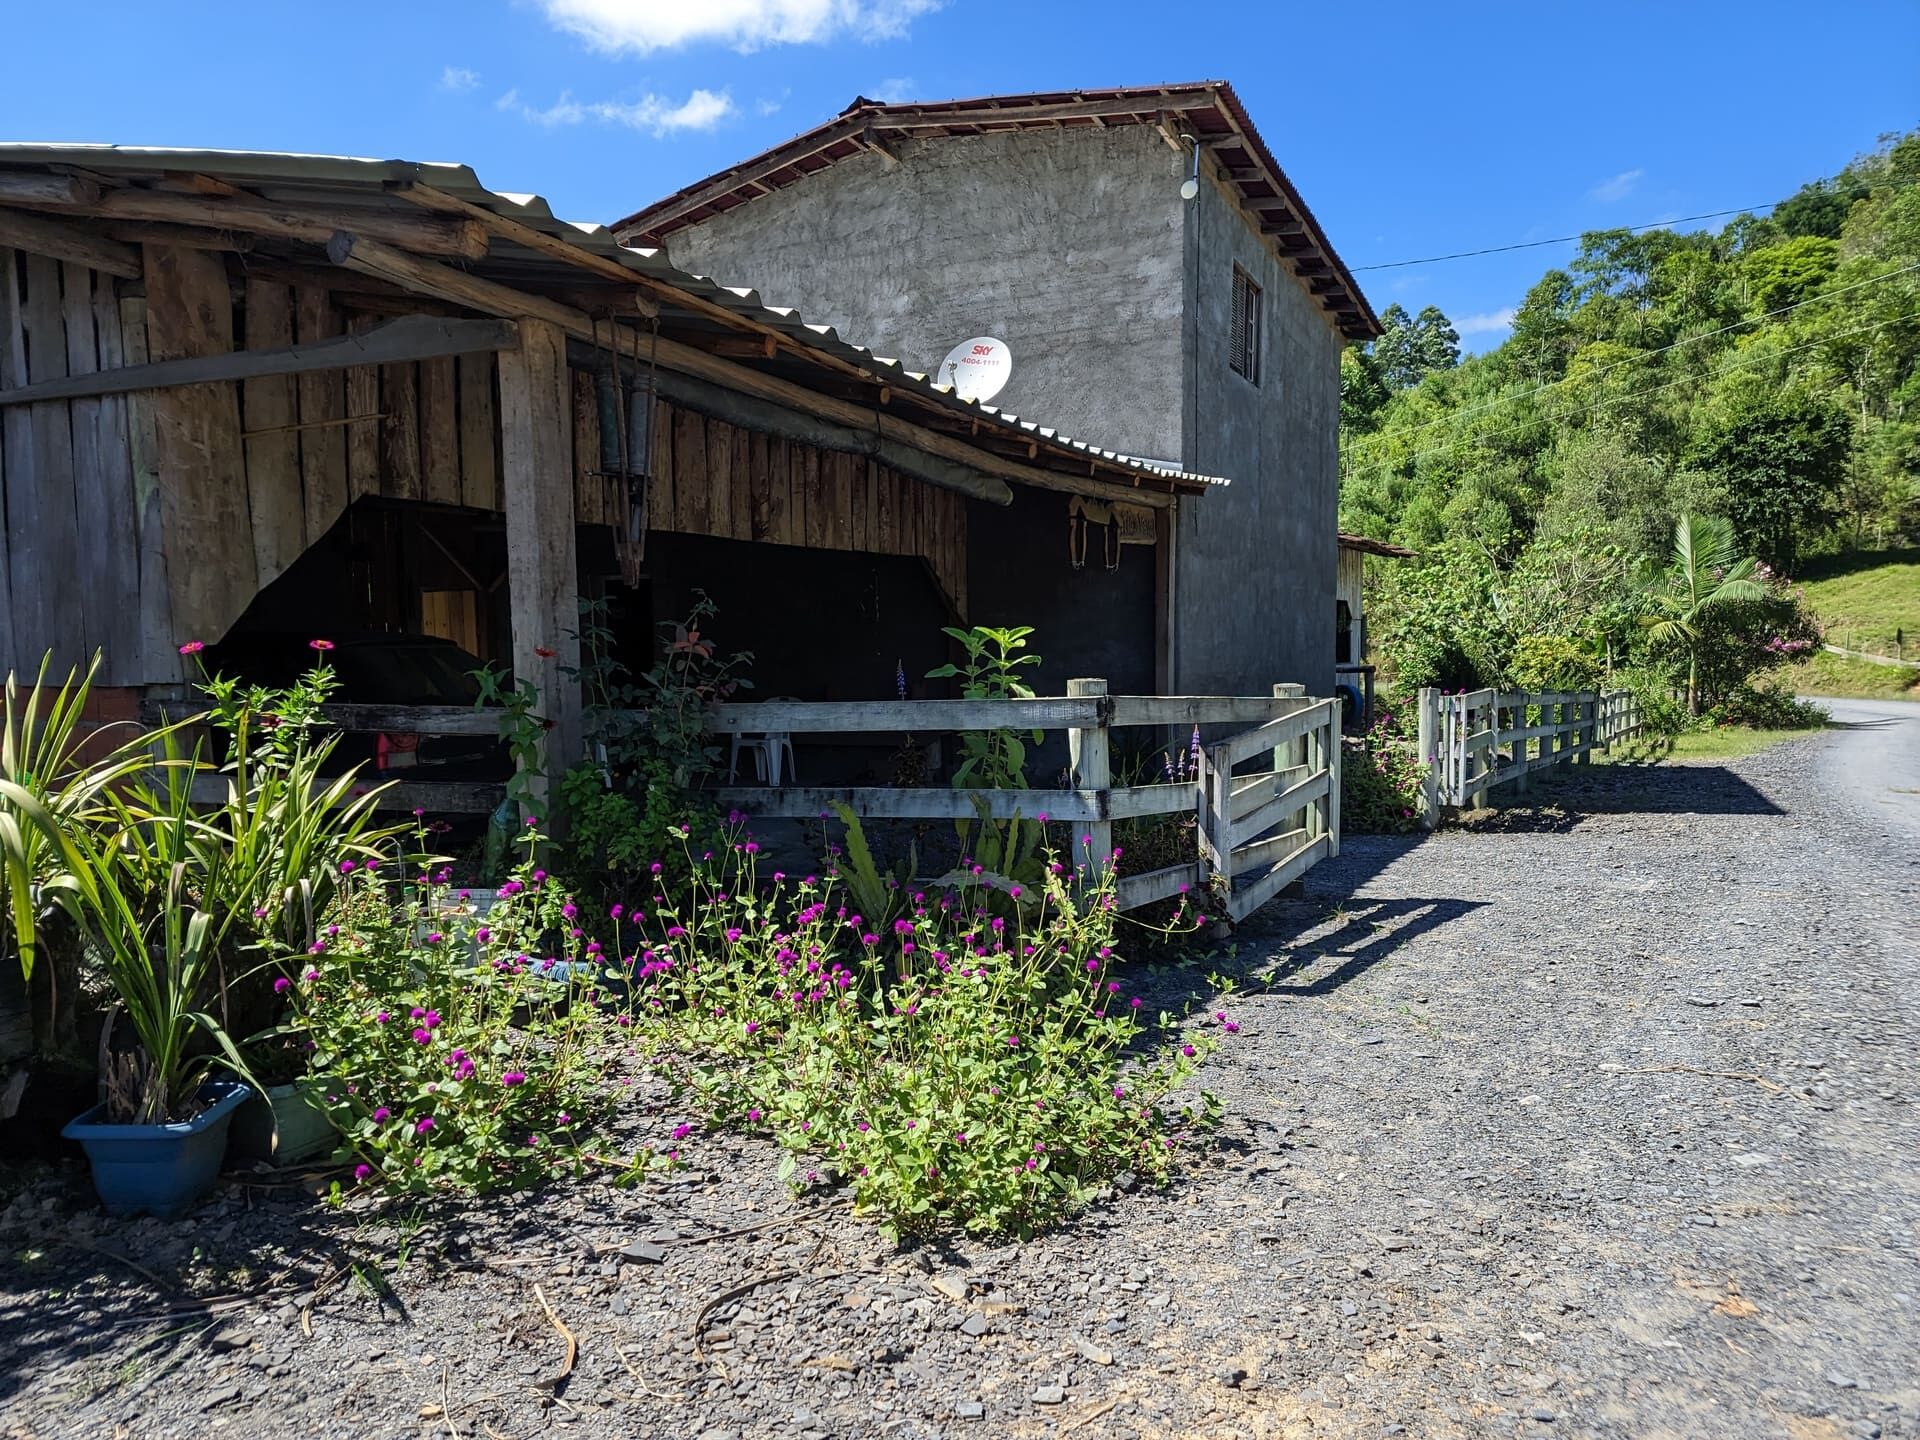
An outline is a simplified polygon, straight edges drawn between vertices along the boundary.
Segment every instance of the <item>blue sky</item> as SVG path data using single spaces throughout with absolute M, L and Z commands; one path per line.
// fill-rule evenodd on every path
M 568 218 L 608 220 L 830 117 L 857 95 L 915 99 L 1228 78 L 1349 264 L 1359 266 L 1769 202 L 1920 119 L 1920 4 L 1899 0 L 1828 3 L 1494 4 L 1016 4 L 1001 0 L 411 0 L 312 5 L 89 4 L 13 8 L 0 101 L 0 137 L 310 151 L 470 163 L 493 189 L 543 192 Z M 1571 253 L 1564 246 L 1359 275 L 1375 306 L 1439 304 L 1477 349 L 1499 341 L 1504 316 L 1542 269 Z

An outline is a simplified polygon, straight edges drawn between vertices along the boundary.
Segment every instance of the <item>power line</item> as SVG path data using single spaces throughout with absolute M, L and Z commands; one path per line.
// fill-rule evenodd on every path
M 1584 381 L 1597 378 L 1620 368 L 1798 310 L 1920 269 L 1920 261 L 1869 277 L 1712 330 L 1689 336 L 1583 373 L 1579 378 Z M 1398 436 L 1415 434 L 1438 425 L 1451 423 L 1535 396 L 1569 383 L 1574 377 L 1569 376 L 1538 385 L 1531 389 L 1497 397 L 1481 404 L 1454 411 L 1395 432 Z
M 1349 270 L 1355 273 L 1420 265 L 1576 242 L 1597 230 L 1626 230 L 1633 233 L 1664 228 L 1693 221 L 1750 213 L 1757 209 L 1770 209 L 1783 202 L 1778 201 L 1759 206 L 1717 211 L 1622 227 L 1598 227 L 1572 235 L 1390 262 L 1349 266 Z
M 1920 309 L 1908 313 L 1817 338 L 1798 345 L 1720 367 L 1703 376 L 1684 375 L 1657 385 L 1615 396 L 1606 397 L 1587 406 L 1543 415 L 1541 420 L 1552 425 L 1589 414 L 1606 407 L 1645 397 L 1679 385 L 1697 381 L 1703 383 L 1756 363 L 1771 361 L 1857 334 L 1874 332 L 1905 321 L 1920 319 Z M 1469 439 L 1484 440 L 1513 434 L 1527 427 L 1530 422 L 1523 422 L 1472 437 L 1457 437 L 1431 449 L 1400 457 L 1377 460 L 1358 471 L 1363 474 L 1375 474 L 1393 468 L 1416 465 L 1421 460 L 1444 454 Z M 1343 464 L 1343 480 L 1351 473 Z
M 1790 196 L 1764 204 L 1697 214 L 1627 226 L 1597 226 L 1573 235 L 1487 247 L 1419 258 L 1350 266 L 1349 271 L 1356 273 L 1420 265 L 1578 242 L 1588 234 L 1622 230 L 1634 233 L 1667 228 L 1690 222 L 1772 210 L 1794 197 Z M 1901 188 L 1917 182 L 1884 176 L 1871 189 Z

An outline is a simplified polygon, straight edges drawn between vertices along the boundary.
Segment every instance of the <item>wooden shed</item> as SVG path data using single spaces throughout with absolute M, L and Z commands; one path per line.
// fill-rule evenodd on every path
M 674 269 L 662 252 L 618 246 L 606 230 L 557 221 L 539 198 L 493 193 L 463 166 L 236 152 L 9 145 L 0 153 L 0 669 L 31 673 L 49 651 L 60 669 L 99 653 L 102 717 L 137 714 L 143 698 L 179 692 L 184 641 L 215 642 L 251 625 L 439 634 L 539 685 L 561 766 L 580 754 L 576 596 L 657 591 L 655 611 L 732 576 L 741 598 L 734 616 L 781 689 L 810 700 L 836 685 L 886 695 L 899 666 L 880 595 L 891 584 L 909 593 L 914 634 L 971 618 L 1053 625 L 1062 665 L 1107 674 L 1106 653 L 1152 661 L 1166 613 L 1168 511 L 1222 483 L 1114 453 L 968 401 L 756 297 Z M 834 676 L 834 656 L 855 637 L 859 677 Z

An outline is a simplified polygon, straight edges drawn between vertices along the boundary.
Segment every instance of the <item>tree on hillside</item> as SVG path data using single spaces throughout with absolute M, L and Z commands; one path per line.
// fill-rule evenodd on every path
M 1411 316 L 1396 302 L 1381 314 L 1382 336 L 1371 345 L 1369 355 L 1383 384 L 1390 390 L 1403 390 L 1415 386 L 1428 374 L 1458 365 L 1460 356 L 1459 336 L 1447 317 L 1436 306 L 1425 306 L 1417 316 Z
M 1717 476 L 1725 488 L 1727 512 L 1742 541 L 1771 567 L 1791 571 L 1805 544 L 1839 517 L 1851 457 L 1853 430 L 1852 417 L 1828 399 L 1801 389 L 1770 391 L 1751 387 L 1729 412 L 1708 427 L 1692 447 L 1691 463 Z
M 1677 521 L 1670 560 L 1648 592 L 1649 613 L 1642 619 L 1651 641 L 1679 646 L 1687 655 L 1686 703 L 1688 716 L 1698 716 L 1699 653 L 1705 623 L 1712 611 L 1743 601 L 1765 600 L 1765 587 L 1754 578 L 1759 563 L 1751 556 L 1739 557 L 1731 523 L 1718 517 L 1698 517 L 1688 514 Z
M 1748 253 L 1741 262 L 1753 312 L 1763 315 L 1800 303 L 1827 285 L 1839 263 L 1839 242 L 1819 236 L 1801 236 Z

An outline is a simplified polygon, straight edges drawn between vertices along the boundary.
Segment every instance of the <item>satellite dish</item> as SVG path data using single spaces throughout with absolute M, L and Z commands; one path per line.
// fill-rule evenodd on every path
M 1012 363 L 1010 348 L 1002 341 L 992 336 L 979 336 L 964 341 L 954 347 L 942 362 L 935 377 L 937 383 L 951 386 L 962 399 L 985 402 L 997 395 L 1010 378 Z

